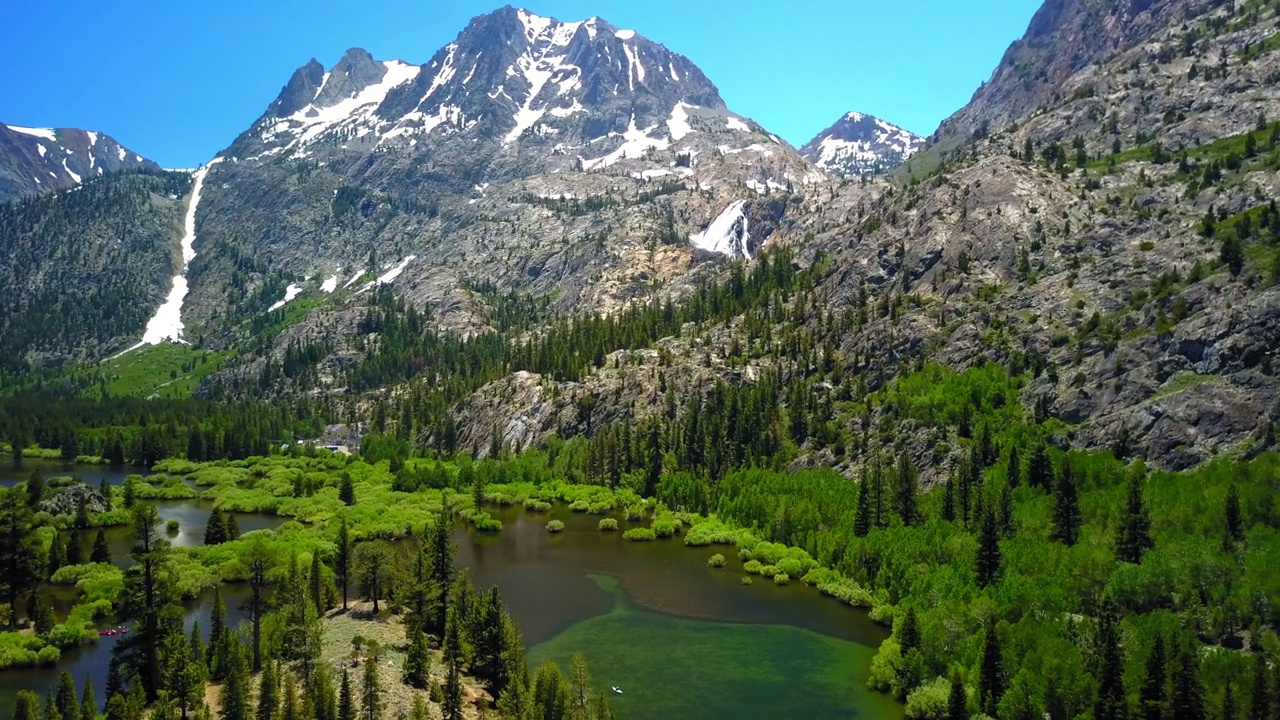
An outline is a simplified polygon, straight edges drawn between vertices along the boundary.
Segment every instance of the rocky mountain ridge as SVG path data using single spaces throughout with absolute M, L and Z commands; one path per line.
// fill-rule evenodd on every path
M 897 168 L 925 146 L 925 138 L 872 116 L 857 112 L 850 112 L 800 148 L 801 155 L 818 167 L 842 176 L 863 176 L 881 174 Z
M 25 196 L 77 187 L 86 180 L 117 171 L 139 169 L 159 171 L 158 165 L 118 143 L 114 138 L 99 132 L 67 128 L 32 128 L 0 123 L 0 202 Z

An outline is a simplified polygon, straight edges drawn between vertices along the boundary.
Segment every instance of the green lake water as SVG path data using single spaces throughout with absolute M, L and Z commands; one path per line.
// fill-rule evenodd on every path
M 478 588 L 496 583 L 525 632 L 531 670 L 545 660 L 555 660 L 567 674 L 572 654 L 581 652 L 588 661 L 594 686 L 608 693 L 617 716 L 630 720 L 681 718 L 803 718 L 810 720 L 845 718 L 902 718 L 902 708 L 889 697 L 866 689 L 871 657 L 887 633 L 859 612 L 798 584 L 779 588 L 763 577 L 743 587 L 741 566 L 731 548 L 686 548 L 678 538 L 647 543 L 626 543 L 620 534 L 597 531 L 598 517 L 559 511 L 551 515 L 533 515 L 510 509 L 497 515 L 506 524 L 500 535 L 483 537 L 459 533 L 459 562 L 469 567 Z M 728 568 L 712 570 L 705 560 L 718 551 L 730 558 Z M 550 536 L 544 525 L 553 516 L 566 522 L 565 533 Z

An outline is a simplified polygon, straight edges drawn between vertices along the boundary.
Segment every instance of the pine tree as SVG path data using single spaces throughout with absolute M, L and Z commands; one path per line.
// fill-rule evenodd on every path
M 918 475 L 908 453 L 902 452 L 899 457 L 897 469 L 896 500 L 897 511 L 902 519 L 904 526 L 912 526 L 918 518 L 917 502 L 918 486 Z
M 382 708 L 382 702 L 378 668 L 376 657 L 371 654 L 365 660 L 363 666 L 361 699 L 359 720 L 380 720 Z
M 1242 512 L 1236 485 L 1232 484 L 1228 490 L 1225 506 L 1225 522 L 1227 535 L 1232 542 L 1242 542 L 1244 538 L 1244 530 Z
M 60 675 L 57 686 L 55 704 L 60 717 L 64 720 L 78 720 L 80 712 L 80 705 L 76 695 L 76 691 L 74 679 L 68 671 L 64 670 Z
M 950 522 L 954 522 L 956 518 L 955 505 L 956 507 L 956 491 L 955 472 L 949 473 L 944 488 L 942 506 L 942 516 L 945 521 Z
M 45 573 L 45 578 L 52 578 L 62 565 L 66 555 L 66 543 L 61 534 L 55 534 L 51 542 L 47 558 Z
M 565 720 L 567 716 L 568 693 L 559 668 L 555 662 L 548 662 L 539 668 L 534 684 L 533 701 L 533 708 L 536 716 L 542 720 Z
M 223 543 L 228 539 L 226 531 L 223 513 L 220 509 L 215 506 L 211 512 L 206 524 L 205 532 L 203 541 L 205 545 L 215 545 Z
M 269 608 L 267 596 L 268 575 L 274 563 L 270 550 L 263 539 L 258 538 L 250 544 L 241 560 L 246 570 L 250 594 L 243 604 L 243 609 L 248 613 L 251 629 L 252 672 L 261 670 L 262 654 L 262 626 L 265 615 Z
M 869 533 L 872 526 L 872 510 L 870 506 L 869 489 L 870 482 L 864 470 L 859 484 L 857 506 L 854 528 L 854 534 L 858 537 L 866 537 Z
M 336 720 L 356 720 L 354 702 L 350 680 L 349 672 L 344 668 L 340 686 L 337 709 L 337 715 Z
M 79 530 L 73 530 L 65 548 L 65 565 L 78 565 L 84 563 L 84 559 L 81 534 Z M 91 559 L 91 562 L 96 562 Z
M 97 533 L 93 544 L 90 561 L 94 563 L 111 563 L 111 553 L 106 538 L 105 531 L 100 529 Z
M 43 704 L 44 711 L 43 714 L 43 720 L 62 720 L 62 717 L 56 704 L 52 689 L 46 692 Z
M 348 608 L 348 589 L 350 581 L 352 558 L 352 552 L 350 534 L 346 518 L 342 517 L 340 521 L 337 545 L 337 554 L 335 560 L 335 570 L 342 597 L 342 609 L 344 613 Z
M 1224 720 L 1239 720 L 1239 712 L 1236 704 L 1233 685 L 1228 683 L 1224 693 L 1220 716 Z
M 86 675 L 81 696 L 79 713 L 76 717 L 80 720 L 97 720 L 98 714 L 98 707 L 94 691 L 92 679 L 90 676 Z
M 1013 488 L 1007 480 L 1001 488 L 998 523 L 999 527 L 999 533 L 1001 537 L 1007 537 L 1012 535 L 1014 530 L 1013 523 L 1014 504 L 1013 497 Z
M 1167 716 L 1166 683 L 1166 656 L 1163 635 L 1157 634 L 1145 666 L 1145 672 L 1139 695 L 1139 715 L 1142 720 L 1164 720 Z
M 162 687 L 161 647 L 166 635 L 161 619 L 168 608 L 176 606 L 177 600 L 167 565 L 170 554 L 170 543 L 160 535 L 160 516 L 154 505 L 139 502 L 133 512 L 134 543 L 131 553 L 134 563 L 126 572 L 122 607 L 125 616 L 136 621 L 133 631 L 116 645 L 115 651 L 122 660 L 137 670 L 146 700 L 154 700 Z
M 210 678 L 220 681 L 224 676 L 227 665 L 226 651 L 228 646 L 226 635 L 228 631 L 225 626 L 227 611 L 219 586 L 215 586 L 213 602 L 210 619 L 210 630 L 207 650 L 208 656 L 207 663 L 209 670 Z
M 1050 483 L 1052 468 L 1044 440 L 1039 440 L 1034 448 L 1028 464 L 1028 483 L 1033 487 L 1046 492 L 1050 491 Z
M 999 543 L 1000 538 L 995 516 L 991 510 L 987 510 L 983 514 L 981 529 L 979 537 L 979 545 L 976 558 L 976 573 L 979 586 L 985 588 L 995 582 L 1001 568 L 1002 558 Z
M 1177 646 L 1174 658 L 1171 681 L 1172 693 L 1170 701 L 1170 720 L 1207 720 L 1204 705 L 1204 690 L 1200 678 L 1199 660 L 1190 640 Z
M 873 526 L 882 528 L 887 526 L 888 522 L 884 506 L 885 498 L 885 492 L 883 472 L 878 459 L 873 460 L 871 476 L 872 480 L 871 495 L 872 520 Z
M 252 717 L 249 687 L 249 670 L 246 658 L 246 651 L 241 640 L 235 633 L 227 632 L 227 644 L 225 682 L 221 696 L 221 720 L 248 720 Z
M 979 701 L 983 712 L 992 717 L 997 717 L 997 707 L 1005 692 L 1005 678 L 1001 647 L 994 616 L 986 624 L 985 638 L 980 666 L 979 687 Z
M 426 689 L 429 680 L 430 662 L 429 648 L 426 634 L 420 630 L 412 631 L 412 641 L 410 642 L 404 665 L 404 683 L 419 689 Z
M 263 666 L 259 679 L 259 691 L 257 697 L 256 716 L 257 720 L 276 720 L 276 714 L 279 703 L 279 687 L 275 671 L 275 663 L 268 660 Z
M 39 714 L 40 701 L 38 697 L 34 692 L 27 690 L 22 690 L 17 693 L 15 707 L 13 716 L 14 720 L 40 720 L 40 712 Z
M 1015 489 L 1021 484 L 1021 464 L 1017 446 L 1011 446 L 1006 470 L 1006 484 Z
M 38 582 L 42 569 L 39 562 L 41 554 L 40 544 L 32 531 L 33 517 L 25 495 L 17 489 L 8 489 L 0 497 L 0 583 L 5 591 L 5 599 L 11 609 L 17 608 L 21 597 Z M 17 630 L 18 613 L 14 610 L 9 613 L 10 630 Z
M 1269 684 L 1269 678 L 1267 658 L 1263 652 L 1255 652 L 1253 681 L 1251 690 L 1249 720 L 1272 720 L 1271 690 Z
M 1125 720 L 1128 715 L 1123 679 L 1124 663 L 1123 653 L 1120 644 L 1120 632 L 1115 606 L 1110 600 L 1105 600 L 1099 614 L 1099 627 L 1095 642 L 1095 656 L 1100 658 L 1097 692 L 1094 708 L 1094 720 Z
M 914 606 L 910 606 L 907 610 L 901 627 L 899 633 L 899 640 L 900 651 L 903 657 L 913 649 L 919 649 L 921 640 L 917 615 Z
M 1063 458 L 1055 491 L 1054 514 L 1054 538 L 1070 547 L 1077 542 L 1079 531 L 1082 521 L 1078 500 L 1077 490 L 1069 458 Z
M 345 505 L 350 506 L 356 503 L 353 484 L 349 474 L 344 473 L 341 482 L 339 490 L 339 498 Z
M 229 541 L 239 539 L 241 534 L 235 512 L 228 512 L 224 514 L 226 539 Z
M 948 701 L 947 720 L 969 720 L 967 690 L 957 674 L 952 676 Z
M 319 551 L 315 550 L 312 554 L 312 561 L 309 576 L 311 596 L 310 600 L 315 609 L 317 616 L 322 616 L 325 610 L 323 596 L 323 569 Z
M 1117 536 L 1116 556 L 1121 562 L 1139 563 L 1144 552 L 1154 546 L 1150 534 L 1150 521 L 1142 498 L 1141 477 L 1136 473 L 1130 477 L 1125 516 Z
M 455 548 L 451 542 L 452 510 L 447 505 L 442 510 L 432 527 L 429 548 L 431 563 L 430 581 L 435 590 L 433 626 L 429 630 L 434 634 L 441 635 L 445 632 L 449 611 L 449 590 L 452 586 L 455 573 L 454 566 L 454 558 Z
M 286 671 L 284 675 L 284 681 L 281 693 L 281 698 L 279 720 L 302 720 L 300 709 L 298 705 L 298 695 L 296 681 L 294 674 Z
M 574 653 L 571 659 L 571 670 L 569 682 L 569 716 L 575 718 L 589 718 L 592 710 L 591 703 L 592 691 L 588 667 L 584 656 L 580 653 Z

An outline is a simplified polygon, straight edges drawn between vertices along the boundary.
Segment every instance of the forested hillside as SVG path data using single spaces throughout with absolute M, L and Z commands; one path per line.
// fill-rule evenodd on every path
M 0 237 L 4 238 L 5 260 L 0 272 L 0 368 L 11 372 L 45 362 L 94 359 L 111 350 L 124 350 L 126 339 L 140 335 L 149 317 L 161 303 L 179 261 L 178 248 L 184 197 L 191 183 L 186 173 L 120 172 L 95 179 L 73 189 L 0 204 Z

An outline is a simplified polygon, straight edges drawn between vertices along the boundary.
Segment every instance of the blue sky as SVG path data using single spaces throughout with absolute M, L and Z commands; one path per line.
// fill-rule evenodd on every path
M 437 49 L 452 40 L 471 17 L 494 10 L 503 0 L 362 0 L 358 2 L 233 0 L 8 0 L 0 5 L 0 123 L 34 126 L 75 127 L 105 131 L 130 148 L 169 167 L 192 167 L 212 158 L 263 112 L 295 69 L 313 57 L 330 67 L 349 46 L 365 47 L 377 58 L 425 63 Z M 930 134 L 941 120 L 964 105 L 993 69 L 1008 45 L 1022 34 L 1041 0 L 630 0 L 531 0 L 521 5 L 536 13 L 573 21 L 597 15 L 622 28 L 630 28 L 691 58 L 718 86 L 728 106 L 799 146 L 851 109 L 870 113 L 922 134 Z

